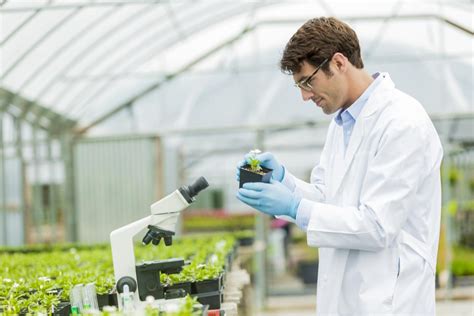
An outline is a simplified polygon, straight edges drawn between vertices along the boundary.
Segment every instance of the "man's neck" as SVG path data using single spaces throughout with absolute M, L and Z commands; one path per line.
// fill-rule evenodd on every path
M 367 73 L 364 69 L 355 69 L 350 72 L 348 80 L 349 87 L 347 103 L 345 108 L 346 108 L 353 104 L 364 92 L 370 85 L 374 80 L 371 75 Z

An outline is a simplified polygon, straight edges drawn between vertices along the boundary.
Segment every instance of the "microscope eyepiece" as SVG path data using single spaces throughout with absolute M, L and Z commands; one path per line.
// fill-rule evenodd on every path
M 209 184 L 205 178 L 201 176 L 192 184 L 188 186 L 182 186 L 179 190 L 179 191 L 184 198 L 185 198 L 188 203 L 192 203 L 195 199 L 195 197 L 199 192 L 203 190 L 209 186 Z
M 205 178 L 201 176 L 201 177 L 197 179 L 194 183 L 189 186 L 189 189 L 191 197 L 192 197 L 196 196 L 199 192 L 203 190 L 209 186 L 209 184 Z

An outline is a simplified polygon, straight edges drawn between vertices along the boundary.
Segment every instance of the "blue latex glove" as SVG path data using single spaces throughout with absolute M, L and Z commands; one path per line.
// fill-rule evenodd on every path
M 260 165 L 266 168 L 273 170 L 272 174 L 272 178 L 280 182 L 283 180 L 284 174 L 284 167 L 277 160 L 272 153 L 268 152 L 263 153 L 259 154 L 255 157 L 261 162 Z M 250 156 L 250 154 L 246 154 L 243 160 L 238 163 L 236 177 L 238 182 L 240 178 L 240 170 L 239 168 L 248 163 L 248 159 Z
M 245 183 L 241 189 L 239 189 L 236 196 L 239 200 L 256 209 L 267 214 L 277 216 L 282 215 L 286 215 L 296 219 L 296 215 L 299 204 L 302 197 L 298 197 L 285 186 L 281 183 L 271 178 L 270 183 L 263 183 L 259 182 L 253 183 Z

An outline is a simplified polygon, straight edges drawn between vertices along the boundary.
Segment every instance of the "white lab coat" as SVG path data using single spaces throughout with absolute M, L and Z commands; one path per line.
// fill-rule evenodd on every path
M 300 210 L 309 210 L 309 222 L 306 228 L 308 246 L 319 247 L 319 264 L 316 307 L 318 315 L 435 315 L 435 285 L 434 280 L 440 223 L 441 196 L 440 165 L 442 158 L 442 147 L 435 129 L 423 107 L 413 98 L 396 89 L 388 74 L 382 73 L 382 79 L 363 108 L 356 122 L 345 155 L 342 128 L 333 121 L 329 127 L 325 145 L 318 165 L 312 170 L 311 183 L 303 182 L 287 172 L 282 182 L 302 197 L 298 211 L 297 222 L 301 223 Z

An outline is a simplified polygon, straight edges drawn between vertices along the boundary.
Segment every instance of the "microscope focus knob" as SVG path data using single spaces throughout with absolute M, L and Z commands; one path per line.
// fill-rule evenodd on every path
M 121 278 L 120 278 L 117 283 L 116 286 L 118 292 L 121 293 L 123 292 L 123 289 L 125 285 L 128 285 L 130 292 L 135 292 L 137 288 L 137 284 L 136 280 L 129 276 L 125 276 Z

